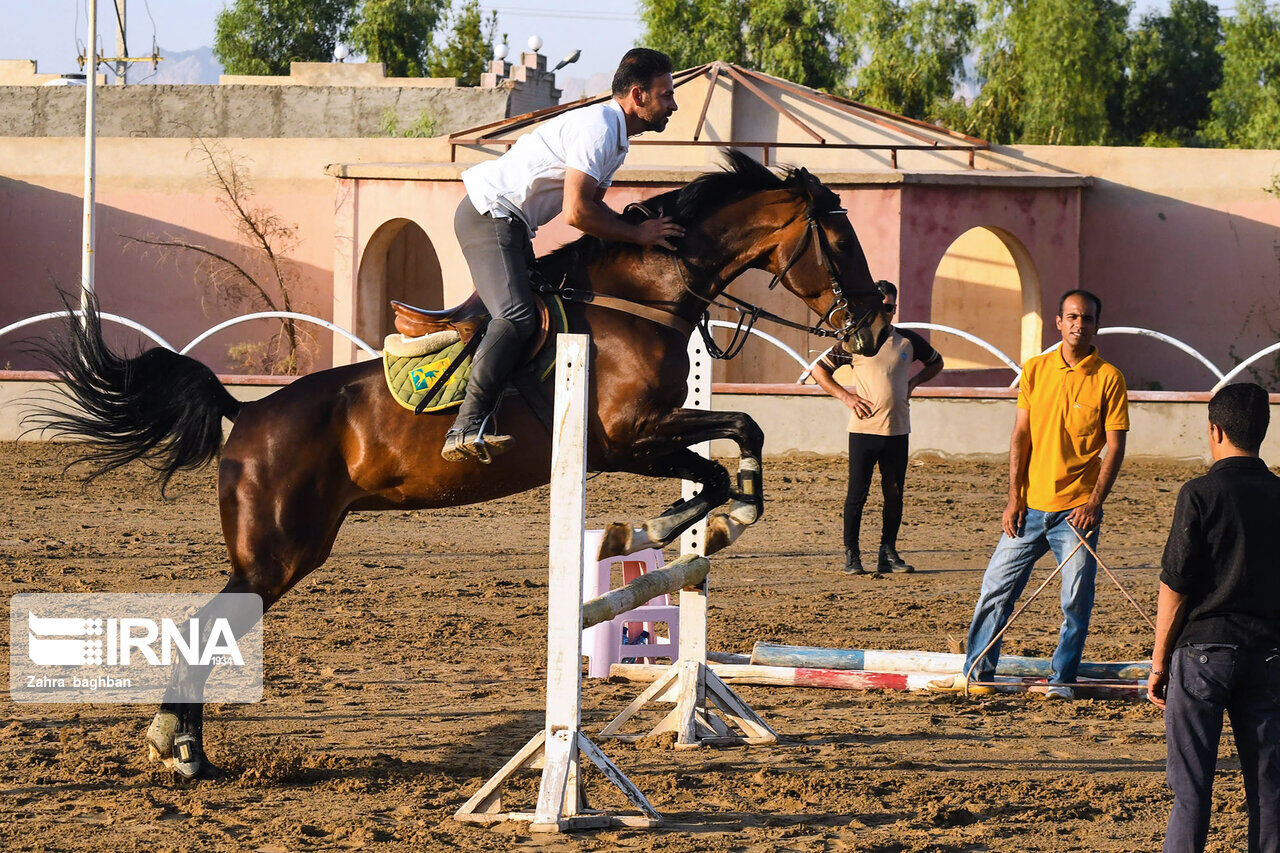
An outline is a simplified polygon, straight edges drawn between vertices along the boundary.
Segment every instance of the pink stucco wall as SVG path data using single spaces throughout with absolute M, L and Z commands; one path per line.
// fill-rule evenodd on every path
M 1094 184 L 1084 193 L 1080 241 L 1081 286 L 1095 290 L 1104 301 L 1103 325 L 1137 326 L 1168 333 L 1193 346 L 1224 371 L 1260 349 L 1280 339 L 1280 198 L 1265 191 L 1280 173 L 1280 152 L 1240 150 L 1036 147 L 1023 151 L 1053 165 L 1094 176 Z M 1104 337 L 1099 346 L 1125 373 L 1131 387 L 1206 391 L 1217 379 L 1188 355 L 1157 341 L 1128 336 Z M 1274 368 L 1260 375 L 1273 392 L 1280 389 Z
M 939 260 L 955 237 L 978 224 L 1005 230 L 1025 246 L 1039 276 L 1047 343 L 1053 340 L 1052 310 L 1061 291 L 1077 285 L 1097 290 L 1105 302 L 1104 325 L 1138 325 L 1174 335 L 1201 350 L 1222 369 L 1280 337 L 1280 199 L 1265 192 L 1280 169 L 1278 152 L 1026 147 L 1016 150 L 1018 160 L 1094 177 L 1089 188 L 998 188 L 920 183 L 920 175 L 903 183 L 852 183 L 838 187 L 875 275 L 901 283 L 903 320 L 928 319 L 931 285 Z M 451 215 L 462 190 L 457 181 L 390 181 L 344 196 L 326 163 L 423 163 L 443 159 L 431 142 L 418 140 L 226 140 L 229 147 L 246 160 L 260 203 L 297 228 L 297 244 L 290 252 L 302 305 L 319 316 L 339 320 L 358 274 L 358 252 L 381 224 L 396 216 L 413 220 L 426 231 L 445 273 L 445 302 L 460 299 L 468 285 L 452 235 Z M 169 235 L 234 253 L 239 242 L 186 139 L 100 139 L 98 287 L 105 309 L 129 315 L 180 346 L 218 320 L 243 312 L 208 300 L 192 256 L 159 254 L 129 243 L 126 236 Z M 77 139 L 0 139 L 0 325 L 58 306 L 52 285 L 78 286 L 82 147 Z M 1214 381 L 1204 368 L 1166 344 L 1130 338 L 1105 338 L 1100 345 L 1136 386 L 1201 391 Z M 717 379 L 733 381 L 788 381 L 795 378 L 788 360 L 752 343 L 741 360 L 717 371 Z M 220 369 L 228 368 L 227 347 L 263 331 L 240 326 L 202 345 L 196 354 Z M 618 183 L 607 198 L 616 208 L 669 188 L 673 183 Z M 0 366 L 33 367 L 20 350 L 21 333 L 0 338 Z M 577 234 L 556 221 L 542 230 L 535 245 L 545 251 Z M 314 366 L 327 366 L 334 352 L 327 332 L 318 332 Z M 786 340 L 801 353 L 812 353 L 824 344 L 797 333 Z M 770 309 L 793 310 L 794 299 L 776 292 L 761 296 Z M 760 282 L 741 283 L 748 298 Z
M 192 147 L 191 139 L 103 138 L 98 143 L 96 286 L 104 310 L 129 317 L 154 330 L 177 348 L 220 321 L 261 308 L 251 302 L 236 306 L 220 304 L 201 275 L 194 252 L 151 248 L 129 241 L 130 237 L 180 239 L 235 258 L 256 275 L 265 275 L 265 267 L 253 263 Z M 22 318 L 61 307 L 54 287 L 76 292 L 80 283 L 83 142 L 73 138 L 0 138 L 0 328 Z M 293 245 L 287 247 L 287 274 L 293 278 L 296 309 L 327 319 L 332 317 L 334 233 L 334 185 L 323 166 L 340 159 L 404 159 L 423 147 L 420 140 L 222 140 L 229 153 L 238 158 L 256 191 L 252 201 L 296 230 Z M 223 372 L 235 368 L 227 350 L 236 343 L 259 340 L 274 330 L 269 321 L 257 321 L 227 329 L 199 346 L 193 354 Z M 30 327 L 0 338 L 0 367 L 27 368 L 38 366 L 23 350 L 22 339 L 52 329 L 47 325 Z M 303 326 L 315 330 L 311 367 L 330 365 L 329 331 Z M 152 345 L 139 335 L 108 324 L 109 338 L 136 347 Z

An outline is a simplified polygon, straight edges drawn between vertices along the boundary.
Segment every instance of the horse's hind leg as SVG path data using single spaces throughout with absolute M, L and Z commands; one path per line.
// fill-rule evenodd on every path
M 346 512 L 335 488 L 327 490 L 313 472 L 296 477 L 292 482 L 279 484 L 280 493 L 274 494 L 255 478 L 243 477 L 240 463 L 225 458 L 220 468 L 219 487 L 224 532 L 232 564 L 232 576 L 222 592 L 259 594 L 264 613 L 290 588 L 327 559 Z M 166 698 L 147 732 L 148 752 L 153 759 L 162 761 L 182 780 L 212 778 L 220 773 L 208 759 L 203 746 L 203 690 L 210 668 L 177 664 Z M 253 627 L 253 623 L 241 621 L 231 623 L 237 638 Z

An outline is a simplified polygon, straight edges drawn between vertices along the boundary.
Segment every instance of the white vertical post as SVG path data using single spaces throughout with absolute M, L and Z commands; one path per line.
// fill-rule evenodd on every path
M 557 826 L 569 796 L 576 800 L 579 774 L 578 733 L 580 724 L 582 575 L 585 517 L 586 429 L 589 336 L 564 334 L 557 336 L 550 494 L 548 638 L 548 662 L 545 734 L 546 763 L 533 822 L 535 826 Z
M 702 410 L 711 410 L 711 384 L 712 360 L 706 350 L 701 334 L 692 334 L 688 346 L 690 368 L 687 381 L 688 392 L 683 408 Z M 705 553 L 705 542 L 706 520 L 701 520 L 681 535 L 681 553 L 692 553 L 701 555 Z M 692 498 L 700 488 L 699 484 L 684 480 L 682 484 L 682 498 L 687 499 Z M 693 451 L 709 459 L 711 442 L 703 442 L 692 446 Z
M 94 222 L 96 152 L 96 109 L 97 31 L 96 24 L 97 0 L 87 0 L 88 24 L 88 42 L 85 68 L 86 74 L 86 101 L 85 124 L 83 219 L 82 236 L 82 285 L 81 304 L 82 310 L 87 310 L 90 295 L 94 292 L 94 249 L 95 245 Z

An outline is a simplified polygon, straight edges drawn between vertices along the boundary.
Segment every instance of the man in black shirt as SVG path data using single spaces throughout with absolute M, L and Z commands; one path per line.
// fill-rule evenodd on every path
M 1164 550 L 1149 698 L 1166 711 L 1167 781 L 1175 796 L 1164 847 L 1164 851 L 1203 851 L 1208 833 L 1213 781 L 1224 709 L 1230 716 L 1244 781 L 1249 818 L 1248 850 L 1280 852 L 1280 481 L 1257 455 L 1269 421 L 1268 395 L 1256 384 L 1233 384 L 1221 389 L 1209 402 L 1209 441 L 1214 463 L 1207 475 L 1185 483 L 1178 498 L 1170 535 Z

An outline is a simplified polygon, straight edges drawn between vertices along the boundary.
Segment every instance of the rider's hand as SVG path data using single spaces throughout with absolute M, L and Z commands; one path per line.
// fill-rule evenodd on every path
M 1019 538 L 1024 526 L 1026 514 L 1026 502 L 1021 499 L 1011 499 L 1005 508 L 1002 518 L 1002 527 L 1004 532 L 1012 538 Z
M 1090 501 L 1077 507 L 1068 515 L 1067 522 L 1083 532 L 1087 532 L 1098 524 L 1100 513 L 1100 505 L 1092 501 Z
M 846 404 L 860 420 L 870 417 L 873 411 L 873 407 L 869 401 L 855 394 L 851 394 Z
M 647 247 L 658 246 L 674 252 L 675 247 L 671 241 L 682 237 L 686 231 L 682 226 L 672 221 L 670 217 L 665 216 L 646 220 L 637 226 L 638 230 L 637 243 Z

